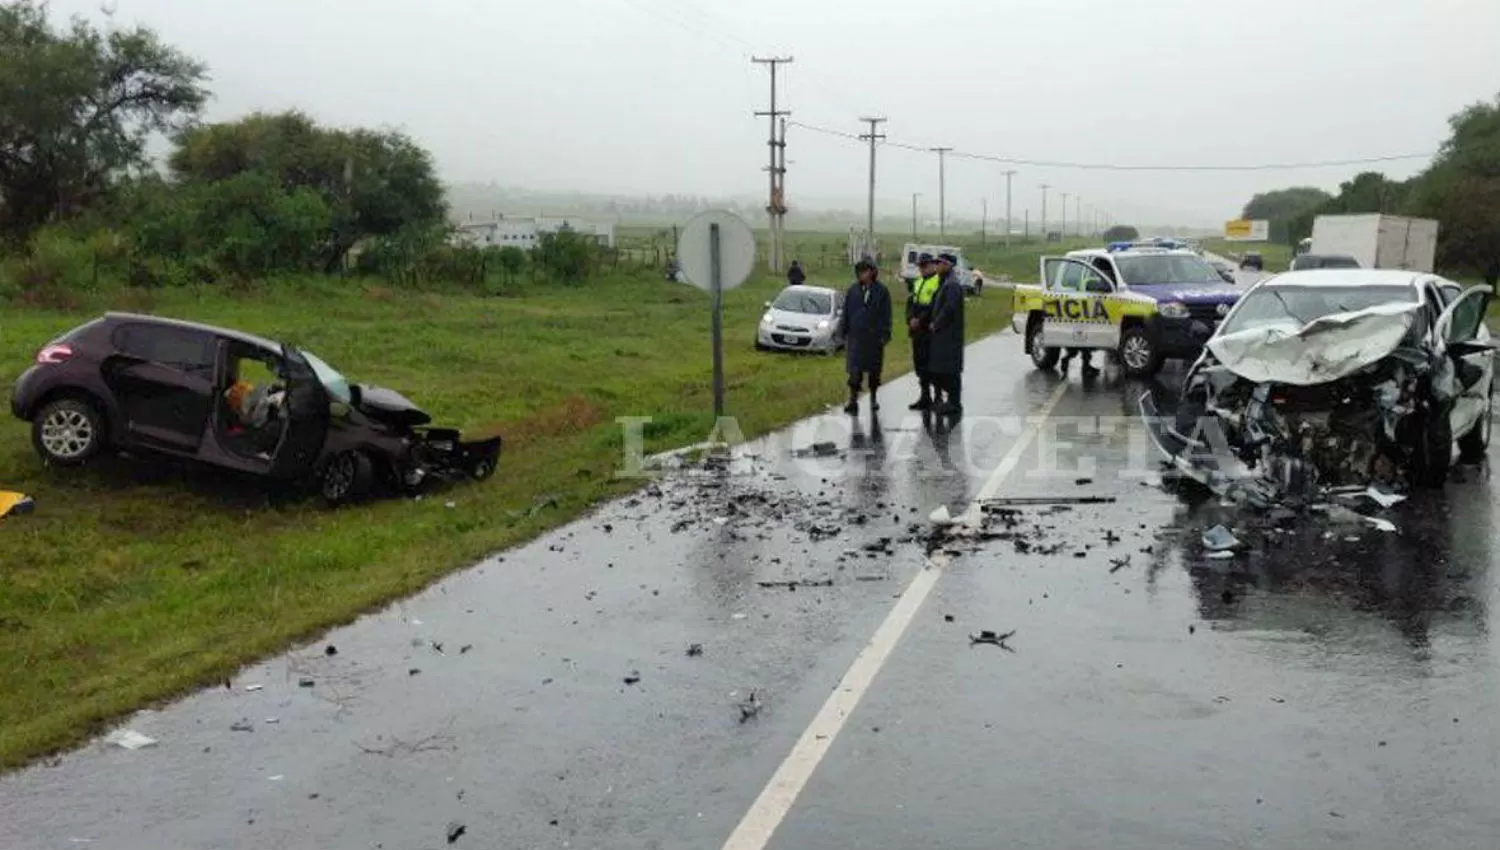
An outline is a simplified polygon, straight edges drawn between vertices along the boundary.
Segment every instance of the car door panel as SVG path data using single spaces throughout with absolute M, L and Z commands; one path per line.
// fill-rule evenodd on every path
M 1082 348 L 1109 347 L 1101 344 L 1101 324 L 1107 326 L 1109 321 L 1104 300 L 1104 293 L 1084 291 L 1084 282 L 1089 276 L 1098 277 L 1098 272 L 1088 263 L 1070 257 L 1044 257 L 1041 261 L 1043 283 L 1047 290 L 1042 338 L 1044 346 Z
M 212 336 L 193 331 L 142 325 L 126 325 L 116 353 L 106 358 L 102 366 L 102 376 L 116 398 L 121 420 L 117 429 L 126 443 L 186 454 L 194 454 L 202 442 L 212 409 L 214 356 Z M 174 337 L 164 340 L 163 334 Z
M 313 473 L 327 440 L 332 418 L 332 398 L 323 386 L 309 363 L 291 345 L 283 348 L 286 385 L 285 407 L 286 429 L 274 454 L 271 473 L 275 477 L 291 481 Z
M 1491 389 L 1494 373 L 1494 342 L 1484 321 L 1494 294 L 1489 286 L 1477 286 L 1466 290 L 1449 304 L 1434 325 L 1435 342 L 1453 362 L 1456 384 L 1450 416 L 1450 424 L 1454 435 L 1461 435 L 1473 428 L 1486 413 L 1491 401 Z

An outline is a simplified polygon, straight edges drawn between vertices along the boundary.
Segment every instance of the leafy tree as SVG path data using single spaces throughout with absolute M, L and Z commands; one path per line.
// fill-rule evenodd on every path
M 43 224 L 80 212 L 101 200 L 121 173 L 146 164 L 145 147 L 151 133 L 177 131 L 200 112 L 207 94 L 200 85 L 207 71 L 203 65 L 162 44 L 152 31 L 139 27 L 102 33 L 78 18 L 65 30 L 55 29 L 48 21 L 46 6 L 32 0 L 14 0 L 0 6 L 0 236 L 22 240 Z
M 1124 225 L 1114 225 L 1103 232 L 1103 240 L 1107 242 L 1128 241 L 1139 239 L 1139 233 L 1138 229 L 1132 226 Z
M 1241 216 L 1246 219 L 1269 221 L 1269 239 L 1274 242 L 1288 241 L 1288 227 L 1290 222 L 1311 212 L 1330 200 L 1331 196 L 1321 188 L 1303 186 L 1288 188 L 1257 194 L 1244 206 Z
M 1377 172 L 1363 172 L 1341 184 L 1339 193 L 1315 208 L 1303 212 L 1287 223 L 1287 239 L 1294 243 L 1311 235 L 1316 215 L 1375 213 L 1400 214 L 1408 209 L 1413 188 L 1413 181 L 1394 181 Z
M 1411 210 L 1416 214 L 1436 218 L 1439 222 L 1438 259 L 1443 266 L 1477 271 L 1493 284 L 1500 275 L 1500 96 L 1492 101 L 1471 105 L 1450 118 L 1451 136 L 1443 145 L 1432 167 L 1417 179 L 1412 195 Z
M 536 267 L 554 280 L 570 283 L 582 283 L 596 268 L 599 258 L 598 244 L 593 238 L 568 229 L 541 234 L 533 254 L 533 261 Z
M 192 277 L 216 276 L 220 272 L 243 277 L 320 269 L 332 215 L 320 195 L 304 186 L 286 190 L 265 173 L 248 172 L 225 180 L 179 187 L 155 186 L 140 203 L 141 214 L 134 226 L 137 251 L 147 256 L 196 267 Z
M 216 182 L 248 172 L 265 173 L 287 190 L 305 188 L 320 194 L 331 212 L 331 226 L 323 257 L 325 270 L 337 270 L 353 245 L 371 237 L 393 236 L 404 231 L 439 227 L 447 216 L 444 195 L 430 153 L 399 132 L 325 129 L 300 112 L 277 114 L 257 113 L 237 121 L 193 128 L 181 134 L 168 162 L 175 178 L 184 183 Z

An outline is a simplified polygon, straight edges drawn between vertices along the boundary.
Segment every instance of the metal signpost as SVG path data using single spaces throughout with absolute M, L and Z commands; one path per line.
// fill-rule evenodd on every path
M 691 283 L 712 295 L 712 337 L 714 412 L 716 419 L 724 416 L 724 390 L 722 336 L 722 293 L 741 285 L 749 276 L 755 262 L 756 248 L 753 230 L 743 219 L 728 211 L 710 210 L 695 216 L 682 230 L 677 247 L 677 261 L 682 274 Z

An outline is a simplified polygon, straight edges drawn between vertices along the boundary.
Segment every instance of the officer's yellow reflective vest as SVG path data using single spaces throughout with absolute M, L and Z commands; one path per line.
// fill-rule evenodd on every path
M 919 306 L 925 307 L 930 306 L 941 283 L 940 275 L 933 275 L 918 280 L 913 290 L 913 300 Z

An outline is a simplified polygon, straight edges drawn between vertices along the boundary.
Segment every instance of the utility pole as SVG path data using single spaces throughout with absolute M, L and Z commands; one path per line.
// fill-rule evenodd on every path
M 883 117 L 863 117 L 859 120 L 870 124 L 869 132 L 859 137 L 869 141 L 869 190 L 867 212 L 867 225 L 865 253 L 873 257 L 875 253 L 875 234 L 874 217 L 876 174 L 876 146 L 878 141 L 887 138 L 884 134 L 877 133 L 877 125 L 888 120 Z
M 981 244 L 984 248 L 987 244 L 987 237 L 986 233 L 987 223 L 987 198 L 982 198 L 981 238 Z
M 918 234 L 917 211 L 917 200 L 921 195 L 921 193 L 912 193 L 912 237 L 915 242 Z
M 1047 193 L 1051 186 L 1045 183 L 1040 185 L 1042 192 L 1042 197 L 1040 229 L 1044 243 L 1047 237 Z
M 1062 201 L 1061 206 L 1061 220 L 1060 227 L 1061 235 L 1065 240 L 1068 235 L 1066 214 L 1068 210 L 1068 205 L 1067 203 L 1070 193 L 1066 192 L 1061 192 Z
M 777 70 L 779 65 L 792 63 L 794 57 L 780 57 L 768 58 L 752 57 L 752 63 L 768 65 L 770 75 L 770 110 L 754 112 L 755 116 L 769 118 L 769 195 L 767 207 L 771 240 L 768 262 L 773 272 L 780 272 L 783 264 L 784 215 L 786 211 L 784 191 L 784 163 L 785 155 L 784 122 L 782 135 L 778 138 L 778 119 L 791 114 L 787 111 L 777 109 Z
M 952 151 L 952 147 L 935 147 L 930 150 L 937 152 L 939 157 L 939 175 L 940 179 L 939 194 L 939 205 L 940 235 L 945 237 L 946 233 L 945 222 L 945 156 L 947 152 Z
M 1075 225 L 1078 230 L 1078 235 L 1084 236 L 1084 227 L 1082 215 L 1082 211 L 1081 196 L 1075 196 Z
M 1011 246 L 1011 232 L 1013 228 L 1012 219 L 1012 197 L 1011 193 L 1012 185 L 1012 178 L 1017 172 L 1013 170 L 1009 170 L 1004 172 L 1006 179 L 1006 196 L 1005 235 L 1005 245 L 1008 250 Z
M 1026 208 L 1025 213 L 1023 237 L 1026 242 L 1029 243 L 1029 208 Z

